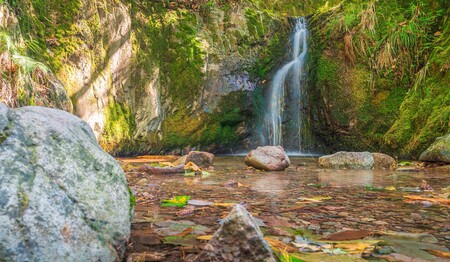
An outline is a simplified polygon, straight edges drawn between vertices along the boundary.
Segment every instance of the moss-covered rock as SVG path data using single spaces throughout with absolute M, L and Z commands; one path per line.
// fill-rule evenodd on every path
M 437 162 L 443 162 L 450 163 L 450 134 L 448 134 L 448 135 L 440 137 L 438 137 L 434 143 L 421 154 L 419 159 L 420 161 Z

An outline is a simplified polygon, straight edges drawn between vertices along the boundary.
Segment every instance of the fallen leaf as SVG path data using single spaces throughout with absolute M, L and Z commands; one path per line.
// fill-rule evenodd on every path
M 413 195 L 405 195 L 403 196 L 405 201 L 417 200 L 418 201 L 427 201 L 433 203 L 439 204 L 445 206 L 450 207 L 450 199 L 436 198 L 429 198 Z
M 212 206 L 227 207 L 232 207 L 237 204 L 235 203 L 213 203 Z
M 353 240 L 362 239 L 371 235 L 373 235 L 373 233 L 369 231 L 363 230 L 356 230 L 354 231 L 344 231 L 333 234 L 326 238 L 326 240 L 336 241 Z
M 159 166 L 164 167 L 174 167 L 173 163 L 169 162 L 159 162 Z
M 334 244 L 335 248 L 339 248 L 344 250 L 350 253 L 359 254 L 361 253 L 370 247 L 370 248 L 374 249 L 374 245 L 370 243 L 365 242 L 361 242 L 359 243 L 346 243 Z
M 178 207 L 182 207 L 186 205 L 188 200 L 189 200 L 190 196 L 175 196 L 171 199 L 167 200 L 162 200 L 163 204 L 160 205 L 163 207 L 171 207 L 175 206 Z
M 384 188 L 385 190 L 390 191 L 396 191 L 396 188 L 393 186 L 388 186 Z
M 205 235 L 203 236 L 198 236 L 197 239 L 202 240 L 210 241 L 208 240 L 212 239 L 213 235 Z
M 192 162 L 188 162 L 188 164 L 187 162 L 184 168 L 186 172 L 187 170 L 187 173 L 194 172 L 201 172 L 202 170 L 202 169 Z
M 134 253 L 128 254 L 126 262 L 144 261 L 162 261 L 164 260 L 166 255 L 162 253 L 152 252 L 146 252 L 142 253 Z
M 273 249 L 280 250 L 284 250 L 288 252 L 297 252 L 298 250 L 296 248 L 289 246 L 282 242 L 278 240 L 268 237 L 264 237 L 264 238 Z
M 428 252 L 433 255 L 440 257 L 446 258 L 450 258 L 450 252 L 446 252 L 438 250 L 425 250 Z
M 322 202 L 324 200 L 328 200 L 333 198 L 328 196 L 323 197 L 319 196 L 318 197 L 308 198 L 303 197 L 297 198 L 302 202 L 296 202 L 296 204 L 302 203 L 313 202 Z
M 175 236 L 182 237 L 187 235 L 193 232 L 194 230 L 194 228 L 190 227 L 187 228 L 180 233 L 175 235 Z

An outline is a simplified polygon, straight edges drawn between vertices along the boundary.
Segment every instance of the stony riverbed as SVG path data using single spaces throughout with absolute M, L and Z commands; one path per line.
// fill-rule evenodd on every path
M 344 249 L 342 254 L 328 254 L 322 251 L 304 250 L 297 255 L 305 261 L 336 261 L 338 255 L 340 261 L 358 261 L 364 258 L 407 261 L 407 257 L 435 261 L 447 261 L 445 255 L 450 244 L 450 209 L 448 202 L 442 203 L 411 198 L 407 196 L 417 196 L 430 199 L 437 198 L 444 193 L 441 189 L 450 186 L 450 178 L 448 169 L 430 169 L 397 171 L 387 170 L 334 170 L 317 168 L 317 159 L 296 157 L 291 158 L 292 165 L 284 171 L 276 172 L 264 172 L 246 167 L 241 157 L 216 157 L 214 167 L 208 170 L 210 177 L 175 175 L 150 175 L 138 172 L 128 171 L 127 176 L 132 190 L 136 196 L 136 204 L 132 226 L 131 240 L 127 250 L 127 255 L 145 252 L 147 261 L 191 261 L 207 242 L 197 237 L 212 234 L 219 228 L 219 220 L 225 217 L 231 209 L 233 203 L 243 204 L 258 220 L 265 235 L 283 243 L 290 248 L 297 248 L 293 243 L 298 235 L 312 241 L 322 239 L 341 231 L 369 232 L 363 241 L 384 238 L 387 234 L 391 237 L 405 236 L 404 241 L 391 251 L 384 253 L 371 250 L 352 252 Z M 161 201 L 180 195 L 190 196 L 190 200 L 202 200 L 198 203 L 182 207 L 161 207 Z M 129 169 L 150 162 L 173 161 L 170 157 L 153 158 L 122 159 Z M 417 190 L 424 179 L 435 191 L 425 191 Z M 444 255 L 437 255 L 423 249 L 435 250 L 440 248 Z

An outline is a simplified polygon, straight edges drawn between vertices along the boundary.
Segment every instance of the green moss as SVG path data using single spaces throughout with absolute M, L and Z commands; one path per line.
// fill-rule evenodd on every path
M 81 12 L 82 4 L 81 0 L 68 1 L 64 3 L 57 0 L 27 0 L 23 1 L 8 1 L 18 16 L 21 30 L 25 37 L 29 48 L 29 54 L 41 61 L 48 61 L 53 70 L 58 71 L 62 66 L 66 58 L 75 51 L 77 50 L 82 41 L 76 36 L 79 31 L 75 24 Z
M 136 197 L 133 193 L 131 189 L 128 186 L 129 200 L 129 206 L 130 204 L 129 214 L 130 218 L 132 218 L 134 210 L 134 208 L 136 205 Z
M 134 132 L 136 124 L 135 123 L 135 118 L 130 109 L 126 105 L 116 102 L 110 102 L 106 108 L 104 130 L 102 138 L 100 142 L 105 149 L 109 151 L 113 149 L 119 151 L 121 150 L 121 147 L 131 146 L 132 136 Z

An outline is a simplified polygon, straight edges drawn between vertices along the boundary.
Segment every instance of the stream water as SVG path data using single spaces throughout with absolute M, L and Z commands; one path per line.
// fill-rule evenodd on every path
M 231 206 L 210 206 L 160 207 L 161 201 L 179 195 L 187 195 L 192 199 L 220 203 L 243 203 L 251 213 L 265 225 L 261 228 L 265 235 L 283 241 L 288 245 L 298 234 L 317 239 L 323 238 L 336 232 L 348 230 L 366 230 L 372 232 L 402 232 L 431 234 L 435 239 L 433 248 L 450 247 L 450 207 L 424 201 L 405 202 L 405 195 L 414 195 L 426 197 L 439 193 L 442 188 L 450 185 L 448 170 L 429 169 L 418 172 L 401 172 L 386 170 L 335 170 L 318 168 L 315 158 L 291 157 L 291 167 L 282 172 L 263 172 L 245 167 L 242 157 L 216 157 L 213 169 L 209 170 L 210 176 L 205 178 L 179 175 L 152 175 L 131 171 L 127 172 L 127 177 L 137 199 L 132 226 L 131 241 L 126 254 L 144 253 L 160 255 L 161 261 L 191 261 L 207 242 L 196 238 L 201 235 L 209 235 L 219 228 L 219 221 L 229 213 Z M 397 252 L 430 261 L 448 261 L 434 256 L 421 249 L 421 245 L 432 244 L 411 242 Z M 320 254 L 300 253 L 304 261 L 361 261 L 361 254 L 342 257 L 328 256 L 317 258 Z M 403 192 L 401 188 L 413 188 L 419 186 L 424 179 L 435 189 L 435 192 Z M 148 162 L 159 162 L 165 159 L 161 158 L 156 160 L 134 159 L 122 159 L 126 164 L 136 166 Z M 160 221 L 175 221 L 173 227 L 166 228 Z M 227 186 L 231 180 L 238 182 L 239 186 Z M 313 198 L 319 201 L 307 202 L 304 198 Z

